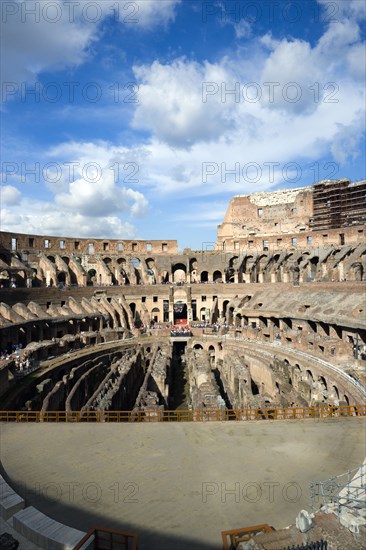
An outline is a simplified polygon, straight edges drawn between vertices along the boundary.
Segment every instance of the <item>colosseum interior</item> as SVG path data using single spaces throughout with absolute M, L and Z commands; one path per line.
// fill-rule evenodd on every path
M 269 526 L 247 542 L 236 543 L 231 535 L 231 547 L 275 550 L 327 539 L 328 549 L 357 550 L 365 547 L 365 513 L 356 513 L 344 498 L 342 512 L 335 513 L 340 500 L 316 492 L 315 515 L 306 517 L 313 527 L 301 530 L 301 518 L 289 529 L 301 509 L 308 509 L 312 486 L 361 466 L 365 455 L 366 280 L 366 247 L 364 236 L 366 216 L 365 183 L 340 180 L 294 190 L 234 197 L 219 228 L 215 251 L 185 249 L 179 254 L 177 241 L 134 241 L 0 233 L 0 349 L 2 460 L 2 483 L 23 502 L 4 508 L 3 517 L 22 541 L 20 548 L 48 548 L 24 515 L 29 509 L 68 526 L 77 539 L 96 526 L 126 531 L 139 534 L 139 549 L 222 548 L 221 532 L 262 524 Z

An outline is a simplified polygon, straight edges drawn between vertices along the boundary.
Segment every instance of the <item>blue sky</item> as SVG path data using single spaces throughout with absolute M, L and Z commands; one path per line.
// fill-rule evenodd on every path
M 199 249 L 215 242 L 217 228 L 233 195 L 307 185 L 322 179 L 349 178 L 354 181 L 365 178 L 365 4 L 363 0 L 234 1 L 158 0 L 34 1 L 2 0 L 2 27 L 1 226 L 2 230 L 64 236 L 157 239 L 177 239 L 181 248 Z

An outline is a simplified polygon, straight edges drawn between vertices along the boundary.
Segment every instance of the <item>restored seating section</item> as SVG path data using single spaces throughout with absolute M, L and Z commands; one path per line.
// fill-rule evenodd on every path
M 72 550 L 85 535 L 86 533 L 62 524 L 50 518 L 32 506 L 30 506 L 18 512 L 13 516 L 13 526 L 16 531 L 35 544 L 40 548 L 51 550 Z M 93 540 L 82 549 L 92 548 Z
M 10 518 L 16 513 L 23 509 L 25 505 L 24 499 L 19 496 L 6 482 L 0 474 L 0 514 L 2 518 L 6 521 Z

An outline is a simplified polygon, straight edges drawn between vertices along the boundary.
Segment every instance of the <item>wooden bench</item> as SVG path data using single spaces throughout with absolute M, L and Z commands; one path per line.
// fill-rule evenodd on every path
M 0 517 L 6 521 L 10 518 L 16 513 L 23 509 L 25 505 L 24 499 L 17 494 L 6 482 L 0 474 Z
M 16 531 L 35 544 L 40 548 L 51 550 L 72 550 L 86 534 L 86 533 L 60 523 L 50 518 L 32 506 L 30 506 L 16 513 L 12 518 L 13 526 Z M 91 541 L 85 548 L 92 547 L 93 541 Z

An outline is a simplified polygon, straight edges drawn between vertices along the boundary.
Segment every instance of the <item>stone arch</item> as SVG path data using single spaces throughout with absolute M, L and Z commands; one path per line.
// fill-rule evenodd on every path
M 255 381 L 254 381 L 252 377 L 251 378 L 251 389 L 253 396 L 255 395 L 259 395 L 260 391 L 259 392 L 259 387 Z
M 219 270 L 215 270 L 213 273 L 213 281 L 216 282 L 222 282 L 222 272 Z
M 149 285 L 150 284 L 156 284 L 157 281 L 156 272 L 155 260 L 152 257 L 145 259 L 146 271 Z
M 173 265 L 172 270 L 173 278 L 173 282 L 177 283 L 181 282 L 181 283 L 186 281 L 186 266 L 182 263 L 178 263 Z
M 309 260 L 310 270 L 310 276 L 313 281 L 315 279 L 317 274 L 319 261 L 319 257 L 318 256 L 314 256 Z
M 234 323 L 234 315 L 233 317 L 234 311 L 234 306 L 231 306 L 229 305 L 227 317 L 227 322 L 229 325 L 233 325 Z
M 364 274 L 364 270 L 363 266 L 361 262 L 356 262 L 351 265 L 350 270 L 350 279 L 356 281 L 362 281 L 363 279 Z
M 92 286 L 96 284 L 97 280 L 97 274 L 96 270 L 92 268 L 93 269 L 89 269 L 87 273 L 87 286 Z
M 215 346 L 211 344 L 211 345 L 208 346 L 208 353 L 210 358 L 210 362 L 213 363 L 215 362 L 216 354 Z
M 153 308 L 151 311 L 151 320 L 155 322 L 159 322 L 160 320 L 160 309 L 158 308 Z
M 320 375 L 319 377 L 318 375 L 318 381 L 327 391 L 328 387 L 327 382 L 324 376 Z
M 189 270 L 190 274 L 191 282 L 198 282 L 198 263 L 196 258 L 194 257 L 195 258 L 191 258 L 189 262 Z
M 228 267 L 225 271 L 225 282 L 228 283 L 234 283 L 235 281 L 235 274 L 238 270 L 238 260 L 239 260 L 238 256 L 234 256 L 230 258 Z
M 312 371 L 309 369 L 307 369 L 305 375 L 307 379 L 307 380 L 309 383 L 313 383 L 314 381 L 314 377 Z
M 203 283 L 208 282 L 209 278 L 209 275 L 207 270 L 202 270 L 200 274 L 200 282 Z
M 160 282 L 163 283 L 168 283 L 169 281 L 169 272 L 166 270 L 164 270 L 160 272 Z
M 65 284 L 66 284 L 67 280 L 67 278 L 68 274 L 64 271 L 61 271 L 57 273 L 57 279 L 58 283 Z
M 225 317 L 226 317 L 227 307 L 230 302 L 229 300 L 224 300 L 223 305 L 222 316 Z
M 136 284 L 140 284 L 141 280 L 141 262 L 139 258 L 135 257 L 134 256 L 131 260 L 132 271 L 134 275 L 136 280 Z

